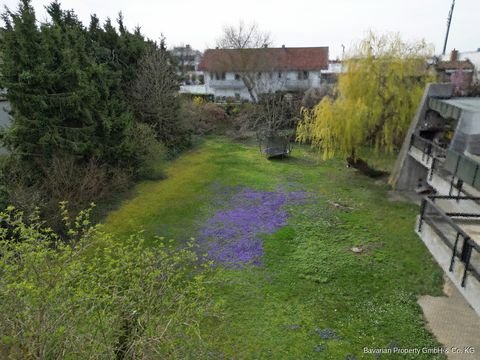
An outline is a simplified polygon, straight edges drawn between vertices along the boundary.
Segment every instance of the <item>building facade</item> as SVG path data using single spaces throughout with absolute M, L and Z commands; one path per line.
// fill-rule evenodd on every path
M 480 315 L 480 98 L 454 97 L 454 84 L 430 84 L 425 91 L 421 104 L 412 122 L 391 177 L 392 186 L 398 190 L 424 194 L 415 230 L 445 273 L 476 312 Z
M 201 61 L 202 55 L 200 51 L 193 49 L 190 45 L 186 44 L 188 45 L 175 47 L 170 51 L 171 56 L 176 59 L 178 72 L 176 73 L 180 76 L 183 85 L 202 85 L 204 81 L 203 78 L 203 72 L 199 71 L 198 67 Z
M 216 99 L 225 99 L 230 98 L 240 101 L 251 101 L 266 93 L 283 92 L 302 92 L 311 88 L 319 88 L 322 83 L 327 81 L 327 76 L 322 73 L 329 71 L 328 47 L 289 48 L 285 47 L 277 48 L 263 48 L 254 49 L 211 49 L 206 51 L 198 69 L 204 72 L 206 92 L 214 95 Z

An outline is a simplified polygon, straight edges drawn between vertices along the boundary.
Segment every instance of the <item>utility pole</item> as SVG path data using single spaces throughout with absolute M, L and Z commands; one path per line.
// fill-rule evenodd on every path
M 445 55 L 446 53 L 447 44 L 449 35 L 450 27 L 452 19 L 454 9 L 455 5 L 455 0 L 453 0 L 451 8 L 448 16 L 447 23 L 447 30 L 444 45 L 442 54 Z

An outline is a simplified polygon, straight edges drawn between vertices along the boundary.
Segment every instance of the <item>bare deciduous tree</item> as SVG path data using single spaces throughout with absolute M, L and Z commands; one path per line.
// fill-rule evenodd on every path
M 217 47 L 225 49 L 244 49 L 259 48 L 271 44 L 270 34 L 267 32 L 263 32 L 259 30 L 258 25 L 254 23 L 247 25 L 241 20 L 237 26 L 225 26 L 223 30 L 223 36 L 217 40 Z
M 225 51 L 226 56 L 225 61 L 231 64 L 233 63 L 240 77 L 247 89 L 251 98 L 252 102 L 256 103 L 258 100 L 258 95 L 256 91 L 258 80 L 258 72 L 269 66 L 268 56 L 259 56 L 258 51 L 251 50 L 271 46 L 271 38 L 269 33 L 261 31 L 256 23 L 252 23 L 247 25 L 241 20 L 237 26 L 225 26 L 223 30 L 223 35 L 217 41 L 217 48 L 238 51 Z

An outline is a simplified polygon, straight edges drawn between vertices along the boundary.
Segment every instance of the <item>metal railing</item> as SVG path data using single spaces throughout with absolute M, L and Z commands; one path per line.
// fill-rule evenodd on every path
M 480 190 L 480 163 L 474 160 L 452 150 L 448 150 L 446 158 L 442 167 L 452 175 L 450 183 L 450 189 L 449 194 L 450 196 L 454 187 L 461 190 L 464 183 L 470 185 L 476 190 Z
M 480 272 L 471 264 L 472 256 L 472 252 L 475 251 L 480 255 L 480 246 L 471 238 L 469 234 L 462 229 L 460 225 L 455 222 L 455 219 L 480 219 L 480 213 L 452 212 L 447 212 L 442 209 L 436 201 L 437 200 L 456 201 L 479 201 L 480 197 L 475 197 L 467 196 L 463 197 L 453 196 L 435 196 L 428 196 L 423 198 L 421 206 L 420 217 L 417 231 L 421 233 L 423 222 L 428 223 L 446 245 L 452 250 L 449 271 L 452 272 L 456 258 L 464 265 L 464 271 L 462 277 L 461 286 L 464 288 L 468 271 L 480 282 Z M 445 226 L 449 228 L 451 232 L 445 230 Z M 443 229 L 439 224 L 444 224 Z
M 245 83 L 241 80 L 232 80 L 228 79 L 230 80 L 210 80 L 209 85 L 211 87 L 225 89 L 241 89 L 245 88 Z
M 446 158 L 447 149 L 443 148 L 442 146 L 422 137 L 418 133 L 413 133 L 411 137 L 410 144 L 410 150 L 413 146 L 422 152 L 422 159 L 427 165 L 429 162 L 432 158 L 432 168 L 435 164 L 435 161 L 442 161 Z

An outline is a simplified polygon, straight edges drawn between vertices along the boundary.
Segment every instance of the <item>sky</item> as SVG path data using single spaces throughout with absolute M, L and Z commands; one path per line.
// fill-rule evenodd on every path
M 378 33 L 391 32 L 399 32 L 405 40 L 413 41 L 423 39 L 434 45 L 436 54 L 441 53 L 445 36 L 448 13 L 453 0 L 336 0 L 332 1 L 318 0 L 243 0 L 239 1 L 215 0 L 194 1 L 190 0 L 62 0 L 63 9 L 73 9 L 80 19 L 87 25 L 91 14 L 95 13 L 103 21 L 108 17 L 115 19 L 121 10 L 123 14 L 125 26 L 132 28 L 138 25 L 147 37 L 158 40 L 163 33 L 169 47 L 188 44 L 197 49 L 202 50 L 214 47 L 225 26 L 236 25 L 241 21 L 248 23 L 256 22 L 260 29 L 271 34 L 274 46 L 300 47 L 305 46 L 330 46 L 330 59 L 341 58 L 343 44 L 347 50 L 364 37 L 370 29 Z M 474 51 L 480 48 L 480 0 L 456 0 L 447 51 L 455 48 L 461 51 Z M 51 1 L 33 0 L 32 3 L 37 13 L 37 19 L 44 22 L 47 18 L 44 6 Z M 0 0 L 0 4 L 4 4 L 13 10 L 17 8 L 18 0 Z

